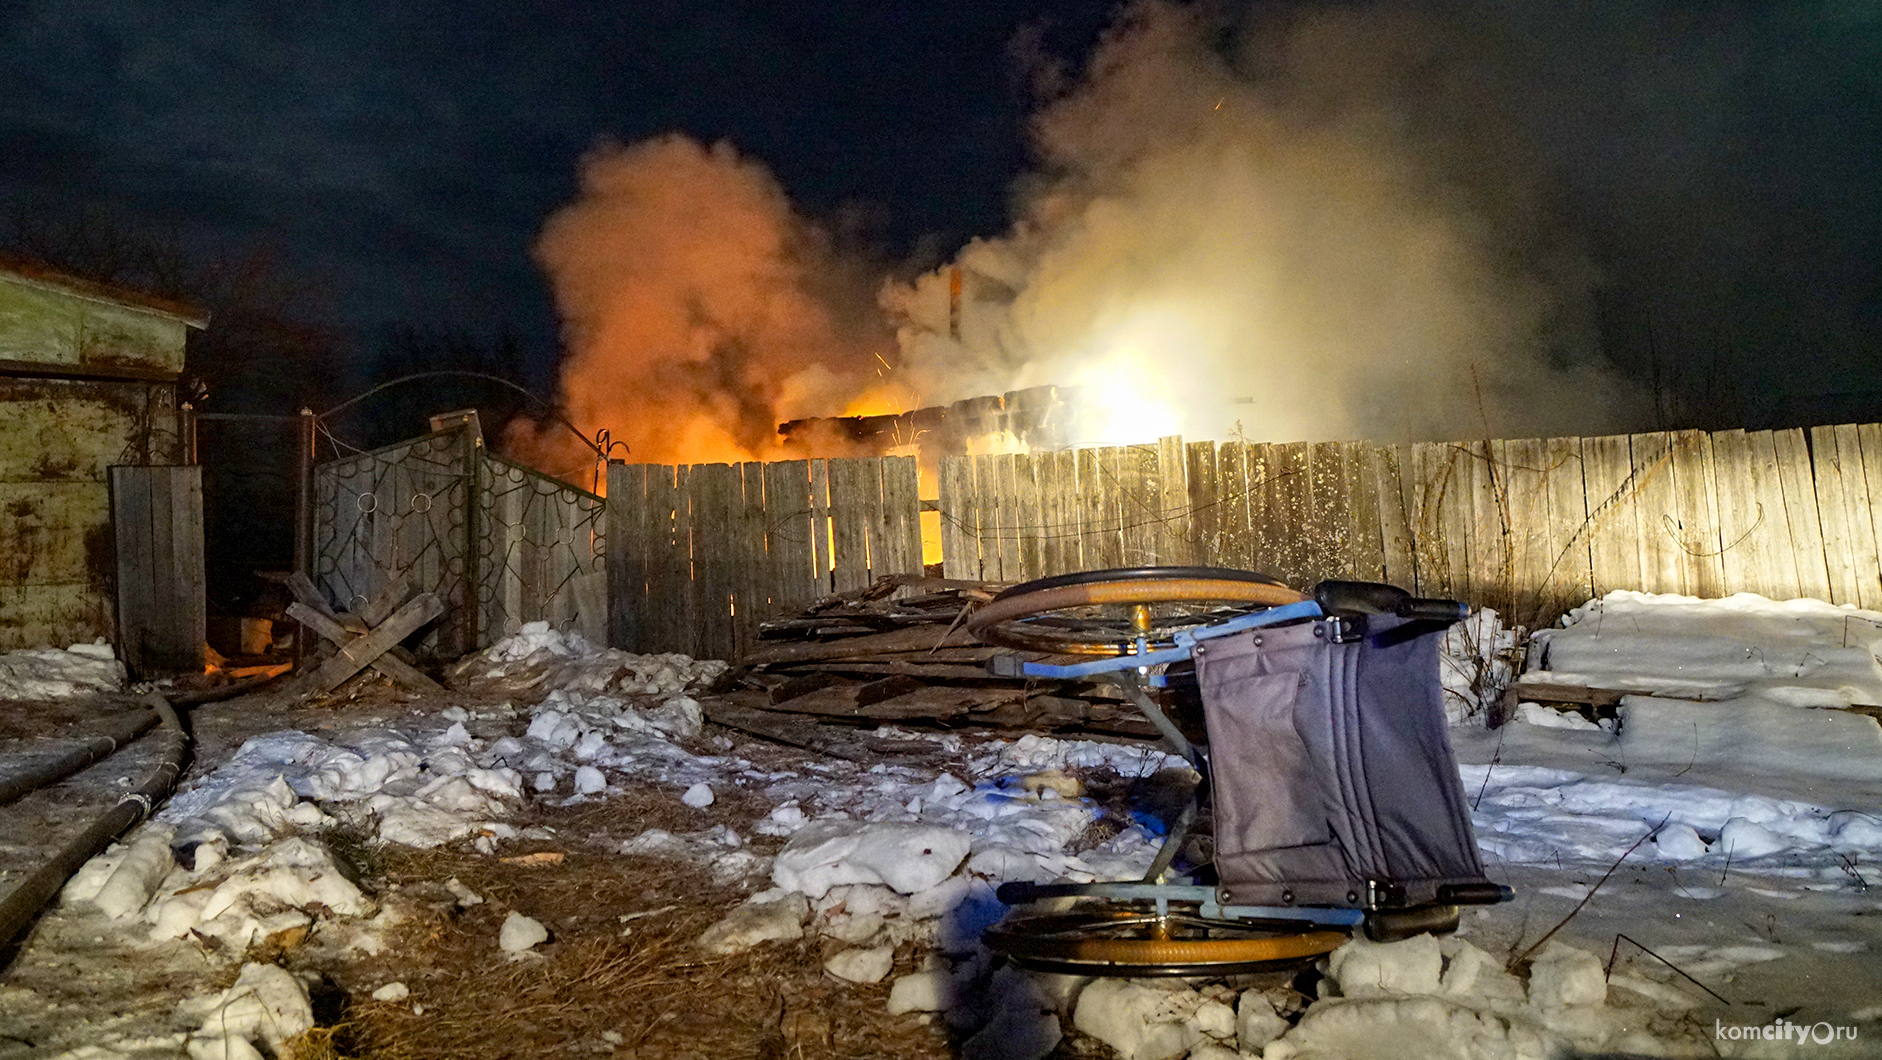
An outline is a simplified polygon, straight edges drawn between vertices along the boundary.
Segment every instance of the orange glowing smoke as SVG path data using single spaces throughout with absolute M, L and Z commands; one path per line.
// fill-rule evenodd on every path
M 671 135 L 627 146 L 605 143 L 584 160 L 580 198 L 550 217 L 535 251 L 550 279 L 564 331 L 563 404 L 569 419 L 588 434 L 604 428 L 632 462 L 691 463 L 781 458 L 775 425 L 788 418 L 836 414 L 884 367 L 876 352 L 893 343 L 873 304 L 876 277 L 837 250 L 823 232 L 797 215 L 769 171 L 722 143 L 709 148 L 683 136 Z M 505 446 L 543 469 L 564 475 L 592 463 L 592 454 L 557 428 L 521 421 L 508 434 Z

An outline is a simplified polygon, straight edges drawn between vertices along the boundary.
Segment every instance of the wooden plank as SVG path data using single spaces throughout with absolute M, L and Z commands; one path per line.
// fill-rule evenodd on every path
M 155 561 L 152 549 L 151 487 L 148 477 L 133 467 L 111 467 L 108 472 L 117 560 L 118 649 L 132 675 L 142 674 L 147 662 L 147 647 L 152 635 L 151 621 L 155 608 L 151 574 Z
M 651 603 L 663 618 L 665 650 L 693 654 L 702 642 L 699 635 L 700 587 L 695 559 L 695 527 L 700 509 L 694 480 L 696 467 L 692 465 L 676 465 L 671 468 L 672 482 L 668 492 L 670 505 L 669 555 L 667 567 L 668 591 L 655 597 Z
M 1196 565 L 1197 561 L 1191 543 L 1191 512 L 1187 480 L 1188 462 L 1182 437 L 1177 435 L 1159 437 L 1156 450 L 1159 519 L 1157 541 L 1161 563 L 1168 565 Z
M 871 581 L 868 530 L 872 512 L 880 503 L 880 466 L 874 458 L 834 459 L 828 461 L 831 529 L 834 557 L 834 591 L 840 592 L 865 586 Z
M 812 514 L 809 493 L 809 461 L 796 460 L 771 462 L 764 465 L 763 480 L 766 560 L 769 568 L 770 597 L 775 611 L 786 612 L 797 608 L 814 597 L 810 590 L 812 583 Z
M 1155 451 L 1153 447 L 1139 445 L 1119 448 L 1117 487 L 1121 555 L 1123 565 L 1132 567 L 1157 564 L 1154 540 L 1155 501 Z
M 1409 506 L 1403 490 L 1404 477 L 1401 466 L 1403 446 L 1365 444 L 1362 451 L 1367 465 L 1366 473 L 1374 504 L 1372 517 L 1377 527 L 1380 552 L 1381 580 L 1416 593 L 1418 581 L 1415 557 L 1415 543 L 1409 518 Z
M 1814 476 L 1832 602 L 1860 606 L 1860 548 L 1852 518 L 1845 479 L 1860 475 L 1860 464 L 1851 465 L 1841 451 L 1838 427 L 1821 426 L 1811 429 Z
M 977 535 L 969 532 L 971 524 L 967 506 L 971 503 L 972 481 L 972 460 L 964 456 L 942 456 L 938 463 L 938 483 L 944 577 L 975 579 L 981 578 Z
M 1490 460 L 1498 476 L 1503 509 L 1509 522 L 1504 537 L 1507 546 L 1509 579 L 1507 620 L 1531 626 L 1545 609 L 1553 557 L 1548 536 L 1548 493 L 1545 449 L 1541 439 L 1513 439 L 1489 441 Z
M 991 476 L 991 465 L 983 454 L 962 457 L 962 487 L 965 491 L 962 509 L 963 533 L 971 537 L 970 553 L 973 564 L 967 577 L 993 581 L 998 568 L 997 546 L 989 534 L 989 525 L 994 517 L 993 493 L 995 486 Z
M 1307 452 L 1305 444 L 1260 444 L 1256 453 L 1257 462 L 1263 466 L 1255 536 L 1260 545 L 1262 567 L 1256 568 L 1298 588 L 1307 589 L 1306 546 L 1299 517 L 1305 491 Z
M 434 680 L 389 650 L 373 658 L 368 665 L 389 678 L 425 692 L 442 693 L 447 691 Z M 355 639 L 355 635 L 326 615 L 297 600 L 289 604 L 287 614 L 298 622 L 339 647 L 345 647 Z
M 309 675 L 302 686 L 303 694 L 315 694 L 329 691 L 357 673 L 421 627 L 444 612 L 446 606 L 434 593 L 423 593 L 406 604 L 383 624 L 368 634 L 354 639 Z
M 1126 563 L 1123 545 L 1122 519 L 1123 507 L 1123 471 L 1126 451 L 1118 447 L 1107 447 L 1096 450 L 1096 488 L 1090 491 L 1096 502 L 1093 522 L 1083 541 L 1084 553 L 1089 560 L 1095 550 L 1098 561 L 1092 569 L 1110 569 L 1122 567 Z
M 1184 456 L 1189 527 L 1187 537 L 1187 549 L 1193 563 L 1204 566 L 1223 566 L 1222 513 L 1220 509 L 1217 445 L 1212 442 L 1192 442 L 1187 445 Z
M 1753 496 L 1761 516 L 1757 532 L 1761 575 L 1759 579 L 1763 595 L 1780 600 L 1794 599 L 1800 594 L 1799 576 L 1791 540 L 1790 519 L 1780 475 L 1774 436 L 1770 431 L 1751 432 L 1746 437 L 1750 447 Z
M 1383 524 L 1380 509 L 1380 485 L 1376 457 L 1378 446 L 1363 442 L 1348 442 L 1341 445 L 1341 457 L 1345 478 L 1347 555 L 1351 576 L 1362 580 L 1387 581 Z
M 1850 517 L 1854 539 L 1859 546 L 1856 552 L 1858 597 L 1863 608 L 1873 610 L 1882 609 L 1882 539 L 1876 524 L 1875 505 L 1882 500 L 1882 425 L 1866 424 L 1838 428 L 1839 451 L 1843 453 L 1845 469 L 1858 465 L 1863 469 L 1859 490 L 1846 481 L 1846 495 L 1850 497 Z
M 1589 509 L 1592 595 L 1599 597 L 1617 589 L 1637 589 L 1641 583 L 1640 557 L 1633 489 L 1633 463 L 1627 436 L 1604 436 L 1582 439 L 1583 468 Z
M 147 467 L 143 472 L 149 483 L 150 566 L 143 576 L 149 580 L 153 611 L 145 621 L 148 640 L 144 646 L 144 666 L 147 673 L 171 673 L 177 661 L 173 657 L 179 632 L 175 620 L 171 593 L 174 579 L 174 524 L 171 518 L 172 494 L 170 477 Z
M 1012 457 L 1013 476 L 1012 489 L 1016 549 L 1020 566 L 1019 580 L 1031 580 L 1041 577 L 1045 572 L 1043 557 L 1044 520 L 1039 478 L 1040 456 L 1028 454 L 1017 454 Z
M 1550 562 L 1545 591 L 1544 612 L 1538 619 L 1552 624 L 1561 613 L 1589 599 L 1592 593 L 1590 553 L 1585 529 L 1587 520 L 1586 495 L 1579 438 L 1550 438 L 1543 443 L 1549 528 L 1548 543 Z
M 880 523 L 880 536 L 883 543 L 885 563 L 874 571 L 876 577 L 886 574 L 919 574 L 923 572 L 920 513 L 921 505 L 917 460 L 913 457 L 884 457 L 881 464 L 883 517 Z
M 204 508 L 200 465 L 171 467 L 173 507 L 171 511 L 173 540 L 173 571 L 175 582 L 173 605 L 178 611 L 177 665 L 188 667 L 190 673 L 199 673 L 205 660 L 206 636 L 206 582 L 204 529 L 203 524 Z
M 379 625 L 411 596 L 413 591 L 410 582 L 404 577 L 396 574 L 389 578 L 382 590 L 357 611 L 358 618 L 369 628 Z
M 1067 516 L 1075 521 L 1076 545 L 1081 569 L 1100 569 L 1106 565 L 1100 549 L 1100 536 L 1096 530 L 1102 520 L 1102 484 L 1099 463 L 1099 450 L 1095 448 L 1083 448 L 1072 451 L 1076 489 Z
M 1470 563 L 1471 602 L 1509 613 L 1514 609 L 1514 546 L 1509 517 L 1505 469 L 1492 461 L 1488 440 L 1473 440 L 1453 444 L 1459 455 L 1459 481 L 1466 489 L 1463 512 Z
M 984 533 L 983 545 L 996 580 L 1017 581 L 1020 577 L 1015 526 L 1014 502 L 1012 496 L 1014 471 L 1012 454 L 989 454 L 981 460 L 978 476 L 985 479 L 989 489 L 983 494 Z
M 727 528 L 733 526 L 743 502 L 737 465 L 715 463 L 694 466 L 693 489 L 696 500 L 693 533 L 693 558 L 698 604 L 698 650 L 691 653 L 700 658 L 728 658 L 735 649 L 731 607 L 735 560 L 725 538 Z
M 1712 433 L 1715 485 L 1721 541 L 1721 559 L 1724 578 L 1723 589 L 1726 594 L 1740 592 L 1763 593 L 1759 529 L 1767 514 L 1758 508 L 1752 482 L 1751 452 L 1745 431 L 1734 429 Z
M 812 534 L 813 576 L 808 598 L 813 599 L 833 591 L 834 568 L 833 521 L 830 513 L 829 460 L 811 460 L 810 465 L 810 501 L 812 508 Z
M 607 630 L 605 643 L 611 648 L 640 652 L 641 612 L 645 598 L 645 567 L 648 551 L 646 540 L 645 466 L 611 461 L 607 467 L 607 535 L 605 549 Z
M 766 516 L 763 482 L 765 465 L 757 461 L 738 464 L 740 492 L 733 519 L 727 526 L 730 550 L 733 561 L 731 583 L 734 640 L 731 658 L 741 654 L 756 639 L 757 623 L 781 612 L 771 601 L 775 584 L 770 572 L 766 551 Z
M 1076 569 L 1075 546 L 1071 550 L 1075 558 L 1069 566 L 1065 560 L 1068 548 L 1076 539 L 1065 534 L 1063 525 L 1065 504 L 1069 498 L 1075 469 L 1070 463 L 1068 451 L 1053 451 L 1035 454 L 1035 487 L 1038 492 L 1040 527 L 1039 531 L 1040 567 L 1042 575 L 1056 575 Z
M 1639 588 L 1643 591 L 1659 593 L 1680 592 L 1682 547 L 1678 535 L 1677 492 L 1670 454 L 1671 436 L 1665 432 L 1648 432 L 1629 436 L 1630 461 L 1636 470 L 1632 493 L 1638 535 L 1636 545 L 1639 555 Z
M 1674 499 L 1671 530 L 1678 537 L 1680 574 L 1677 592 L 1707 598 L 1724 595 L 1725 577 L 1712 435 L 1702 431 L 1688 430 L 1670 434 Z
M 1785 505 L 1800 596 L 1830 601 L 1829 575 L 1825 558 L 1822 531 L 1807 443 L 1801 429 L 1773 431 L 1776 468 Z
M 869 635 L 850 637 L 824 642 L 802 641 L 757 646 L 738 661 L 745 665 L 770 665 L 877 656 L 889 652 L 926 652 L 936 648 L 976 646 L 978 642 L 963 628 L 930 623 Z

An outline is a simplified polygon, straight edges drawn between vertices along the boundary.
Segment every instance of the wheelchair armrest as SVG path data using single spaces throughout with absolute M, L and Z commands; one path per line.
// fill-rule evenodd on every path
M 1453 600 L 1414 597 L 1405 590 L 1385 583 L 1339 580 L 1326 580 L 1315 586 L 1312 596 L 1327 615 L 1394 615 L 1410 619 L 1449 622 L 1458 621 L 1468 616 L 1468 605 Z

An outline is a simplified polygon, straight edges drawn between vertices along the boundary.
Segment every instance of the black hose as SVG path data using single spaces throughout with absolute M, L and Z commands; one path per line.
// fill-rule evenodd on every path
M 190 756 L 190 738 L 170 701 L 154 691 L 145 698 L 160 721 L 163 742 L 157 764 L 139 787 L 122 795 L 117 803 L 0 901 L 0 949 L 9 946 L 31 925 L 42 907 L 56 895 L 73 873 L 123 833 L 150 815 L 158 803 L 168 797 Z
M 0 779 L 0 806 L 5 806 L 40 788 L 57 782 L 109 756 L 140 737 L 159 722 L 159 715 L 154 709 L 122 716 L 114 720 L 103 733 L 86 738 L 81 745 L 56 758 L 27 767 Z
M 5 806 L 40 788 L 57 782 L 108 757 L 133 742 L 158 724 L 160 716 L 154 709 L 141 713 L 128 713 L 112 722 L 104 733 L 86 738 L 81 745 L 54 759 L 24 768 L 18 772 L 0 779 L 0 806 Z M 213 702 L 243 694 L 275 679 L 276 675 L 258 676 L 211 689 L 171 694 L 167 702 L 179 705 Z

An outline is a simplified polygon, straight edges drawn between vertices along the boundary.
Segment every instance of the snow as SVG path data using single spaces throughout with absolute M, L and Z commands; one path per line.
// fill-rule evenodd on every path
M 653 786 L 700 810 L 738 789 L 772 808 L 741 830 L 787 840 L 773 859 L 725 823 L 689 833 L 650 829 L 618 845 L 620 855 L 693 862 L 721 883 L 766 888 L 699 937 L 700 949 L 718 955 L 812 934 L 827 938 L 826 968 L 835 979 L 866 984 L 888 977 L 896 948 L 912 943 L 940 954 L 937 965 L 893 980 L 890 1012 L 944 1012 L 965 1057 L 1043 1057 L 1070 1025 L 1128 1056 L 1217 1055 L 1232 1047 L 1269 1056 L 1553 1056 L 1569 1049 L 1649 1052 L 1694 1044 L 1649 1036 L 1632 1012 L 1698 1005 L 1694 991 L 1642 964 L 1609 977 L 1594 953 L 1564 936 L 1515 973 L 1464 937 L 1348 944 L 1328 959 L 1329 990 L 1319 999 L 1200 990 L 1181 982 L 1081 981 L 990 970 L 978 933 L 1004 911 L 991 891 L 999 882 L 1139 878 L 1160 842 L 1152 820 L 1130 823 L 1093 846 L 1091 828 L 1106 816 L 1077 779 L 1094 770 L 1132 778 L 1187 775 L 1188 762 L 1151 746 L 1033 736 L 975 742 L 884 727 L 884 737 L 931 741 L 951 766 L 811 760 L 784 768 L 747 760 L 729 739 L 704 740 L 697 692 L 724 664 L 600 650 L 572 635 L 535 624 L 463 665 L 460 676 L 527 690 L 539 701 L 478 716 L 458 708 L 435 720 L 259 735 L 179 794 L 154 822 L 82 870 L 63 895 L 68 904 L 88 903 L 157 940 L 201 933 L 233 952 L 326 919 L 357 923 L 361 948 L 371 949 L 382 911 L 347 878 L 319 836 L 338 824 L 380 841 L 425 847 L 468 838 L 482 851 L 518 831 L 504 822 L 530 798 L 572 804 Z M 1743 902 L 1788 903 L 1799 911 L 1788 946 L 1740 932 L 1698 942 L 1661 940 L 1654 951 L 1698 978 L 1739 974 L 1799 953 L 1862 962 L 1868 945 L 1847 935 L 1850 914 L 1873 914 L 1864 873 L 1882 857 L 1882 732 L 1871 718 L 1830 708 L 1882 702 L 1882 613 L 1742 595 L 1719 601 L 1618 592 L 1579 608 L 1531 652 L 1527 677 L 1657 693 L 1625 697 L 1617 726 L 1526 703 L 1502 730 L 1483 729 L 1484 705 L 1513 675 L 1516 632 L 1482 611 L 1447 638 L 1444 679 L 1465 794 L 1492 878 L 1525 880 L 1525 899 L 1577 903 L 1625 852 L 1641 872 L 1610 884 L 1601 897 L 1678 919 L 1680 907 L 1725 909 L 1748 924 Z M 512 913 L 498 946 L 520 954 L 548 937 L 518 934 L 529 918 Z M 253 1034 L 218 1038 L 234 1056 Z M 482 900 L 460 884 L 451 890 L 466 905 Z
M 531 949 L 549 939 L 549 932 L 541 922 L 520 913 L 511 911 L 500 928 L 498 944 L 503 951 L 515 955 Z
M 101 641 L 89 644 L 73 644 L 64 650 L 46 647 L 0 653 L 0 699 L 59 699 L 122 691 L 126 683 L 126 670 L 109 645 Z

